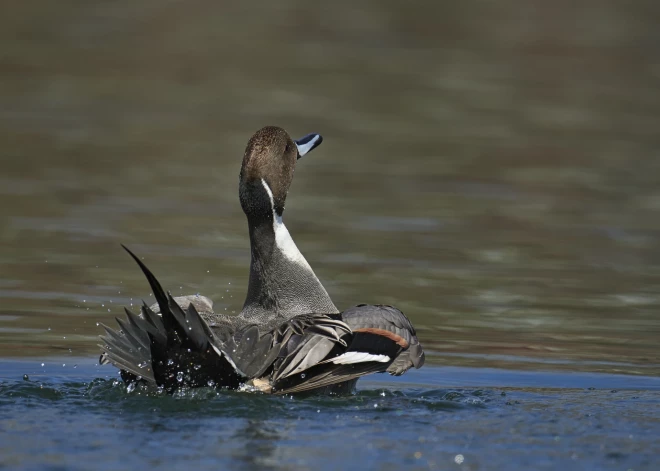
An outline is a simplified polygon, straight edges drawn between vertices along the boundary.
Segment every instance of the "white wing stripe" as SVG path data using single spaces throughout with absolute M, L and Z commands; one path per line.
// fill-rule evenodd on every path
M 365 352 L 348 352 L 331 359 L 332 363 L 337 364 L 351 364 L 365 362 L 390 362 L 390 357 L 386 355 L 380 354 L 372 354 Z

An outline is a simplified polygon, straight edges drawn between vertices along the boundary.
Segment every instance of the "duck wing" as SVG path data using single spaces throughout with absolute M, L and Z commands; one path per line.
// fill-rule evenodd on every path
M 355 334 L 354 341 L 350 348 L 372 350 L 389 349 L 388 354 L 393 360 L 386 370 L 390 374 L 398 376 L 404 373 L 413 366 L 417 369 L 423 366 L 425 359 L 425 355 L 417 337 L 416 331 L 409 319 L 400 310 L 388 305 L 374 305 L 360 304 L 345 311 L 341 314 L 342 318 Z M 395 345 L 401 348 L 396 349 Z
M 390 306 L 374 305 L 360 305 L 336 315 L 305 315 L 297 316 L 285 322 L 272 331 L 260 335 L 257 326 L 249 326 L 242 332 L 231 347 L 232 360 L 244 374 L 253 379 L 253 383 L 265 391 L 277 394 L 287 394 L 308 391 L 351 381 L 368 374 L 386 371 L 394 375 L 400 375 L 412 367 L 420 368 L 424 362 L 424 353 L 417 339 L 414 327 L 402 312 Z
M 247 325 L 235 332 L 231 339 L 225 342 L 224 348 L 239 371 L 249 378 L 260 378 L 269 373 L 274 381 L 295 374 L 310 367 L 326 358 L 336 345 L 346 347 L 348 343 L 342 338 L 351 334 L 350 328 L 335 315 L 315 314 L 306 314 L 296 316 L 282 323 L 274 329 L 263 332 L 263 327 L 255 324 Z
M 157 302 L 160 312 L 160 316 L 145 304 L 141 308 L 142 318 L 126 309 L 127 321 L 117 320 L 121 330 L 117 332 L 103 325 L 108 335 L 103 336 L 101 363 L 110 362 L 122 370 L 122 377 L 126 380 L 143 379 L 157 384 L 170 391 L 182 386 L 195 387 L 213 385 L 236 388 L 245 380 L 227 355 L 223 351 L 223 344 L 192 303 L 184 310 L 169 293 L 165 293 L 160 284 L 148 268 L 128 249 L 124 247 L 138 264 L 148 280 Z

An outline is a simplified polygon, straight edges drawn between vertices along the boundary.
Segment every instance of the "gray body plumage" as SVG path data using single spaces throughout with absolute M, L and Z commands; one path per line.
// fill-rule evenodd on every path
M 268 217 L 250 224 L 251 260 L 248 290 L 243 308 L 239 316 L 240 320 L 265 324 L 274 327 L 273 323 L 281 322 L 297 315 L 311 313 L 319 313 L 334 314 L 338 311 L 325 289 L 308 264 L 303 265 L 288 258 L 276 244 L 272 217 Z

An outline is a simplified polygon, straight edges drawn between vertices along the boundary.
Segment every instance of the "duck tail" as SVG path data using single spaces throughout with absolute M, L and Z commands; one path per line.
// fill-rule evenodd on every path
M 127 322 L 117 319 L 121 330 L 117 332 L 105 326 L 107 336 L 103 336 L 101 363 L 111 363 L 122 370 L 122 376 L 125 381 L 144 379 L 170 391 L 183 387 L 220 386 L 237 387 L 242 380 L 222 352 L 222 346 L 207 323 L 199 314 L 193 304 L 189 304 L 185 309 L 177 303 L 170 293 L 166 293 L 156 278 L 143 262 L 126 247 L 122 246 L 140 266 L 149 283 L 159 308 L 160 315 L 156 313 L 145 304 L 141 307 L 141 317 L 126 309 Z

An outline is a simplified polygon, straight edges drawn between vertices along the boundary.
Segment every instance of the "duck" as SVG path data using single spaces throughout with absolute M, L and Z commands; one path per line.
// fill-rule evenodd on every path
M 251 251 L 249 279 L 244 305 L 238 316 L 213 312 L 213 301 L 200 295 L 174 297 L 164 289 L 145 263 L 126 246 L 122 246 L 139 266 L 148 282 L 157 303 L 150 306 L 143 302 L 138 315 L 125 307 L 126 319 L 116 318 L 118 330 L 103 325 L 100 363 L 115 365 L 125 383 L 147 383 L 171 393 L 181 389 L 204 387 L 250 390 L 279 395 L 322 392 L 338 393 L 354 391 L 358 378 L 373 373 L 387 373 L 397 376 L 424 364 L 425 355 L 412 323 L 399 309 L 388 305 L 359 304 L 340 312 L 293 240 L 283 221 L 285 205 L 297 161 L 323 143 L 322 135 L 314 133 L 294 141 L 280 126 L 266 126 L 255 133 L 247 143 L 239 176 L 239 200 L 247 219 Z

